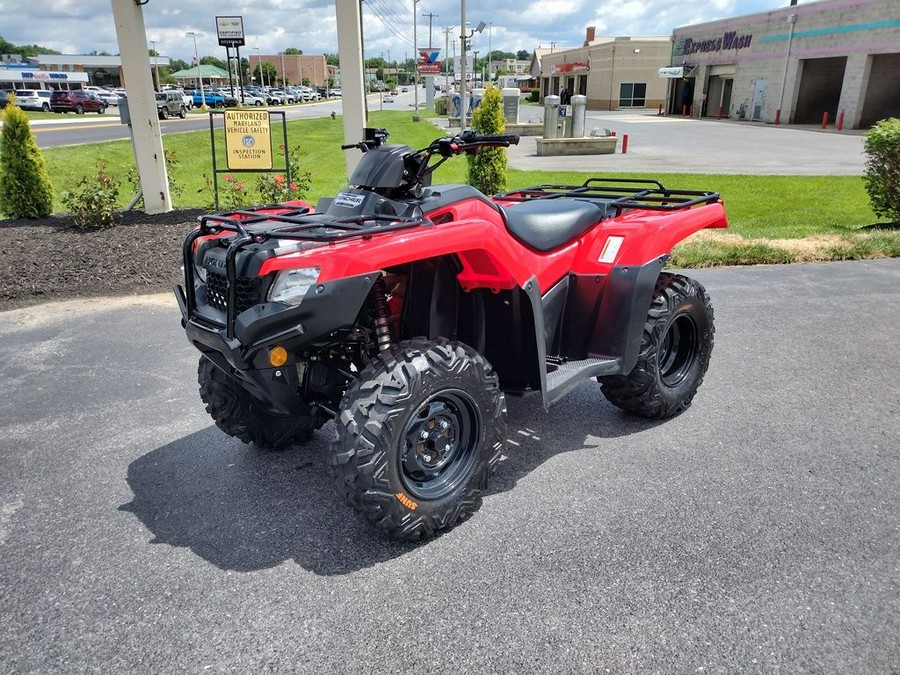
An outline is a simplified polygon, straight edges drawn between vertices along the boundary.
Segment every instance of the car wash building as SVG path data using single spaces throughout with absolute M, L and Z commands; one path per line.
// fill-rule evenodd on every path
M 826 115 L 829 125 L 841 120 L 846 128 L 867 128 L 885 117 L 900 116 L 900 6 L 896 0 L 828 0 L 798 4 L 793 0 L 789 6 L 776 10 L 679 28 L 674 31 L 670 66 L 659 69 L 659 78 L 669 79 L 667 111 L 671 114 L 689 114 L 695 117 L 721 117 L 773 123 L 821 124 Z

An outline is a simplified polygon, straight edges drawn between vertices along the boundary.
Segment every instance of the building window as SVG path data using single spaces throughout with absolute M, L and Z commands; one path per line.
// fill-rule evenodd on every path
M 644 107 L 646 102 L 646 83 L 621 83 L 620 88 L 619 101 L 618 105 L 620 108 L 633 107 Z

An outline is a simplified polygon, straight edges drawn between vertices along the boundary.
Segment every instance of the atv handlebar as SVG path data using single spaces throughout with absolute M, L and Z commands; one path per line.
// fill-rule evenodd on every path
M 453 137 L 438 139 L 430 146 L 429 150 L 438 152 L 441 156 L 446 158 L 461 152 L 471 153 L 482 147 L 505 147 L 518 144 L 520 136 L 513 134 L 481 134 L 474 132 L 468 131 Z

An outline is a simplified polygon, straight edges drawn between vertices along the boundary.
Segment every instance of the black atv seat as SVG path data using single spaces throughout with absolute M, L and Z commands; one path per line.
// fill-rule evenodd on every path
M 589 229 L 606 215 L 605 203 L 597 203 L 573 199 L 537 199 L 502 208 L 508 228 L 512 235 L 525 244 L 540 251 L 549 251 L 565 244 Z

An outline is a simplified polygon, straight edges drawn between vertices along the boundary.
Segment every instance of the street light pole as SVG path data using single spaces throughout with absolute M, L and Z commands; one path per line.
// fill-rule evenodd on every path
M 159 76 L 158 61 L 158 55 L 155 46 L 157 41 L 151 40 L 150 41 L 154 54 L 154 64 L 156 80 L 156 89 L 158 92 L 161 88 L 161 84 Z
M 195 60 L 199 78 L 201 95 L 201 110 L 207 110 L 205 99 L 205 92 L 203 83 L 202 72 L 200 66 L 199 56 L 196 39 L 196 31 L 188 31 L 186 34 L 193 37 L 195 52 Z
M 260 47 L 254 47 L 253 49 L 257 52 L 258 62 L 258 68 L 260 72 L 260 81 L 263 88 L 265 94 L 266 84 L 265 72 L 262 67 L 261 62 Z
M 284 57 L 284 53 L 283 51 L 279 53 L 281 57 L 282 81 L 282 87 L 286 86 L 287 82 L 285 66 Z

